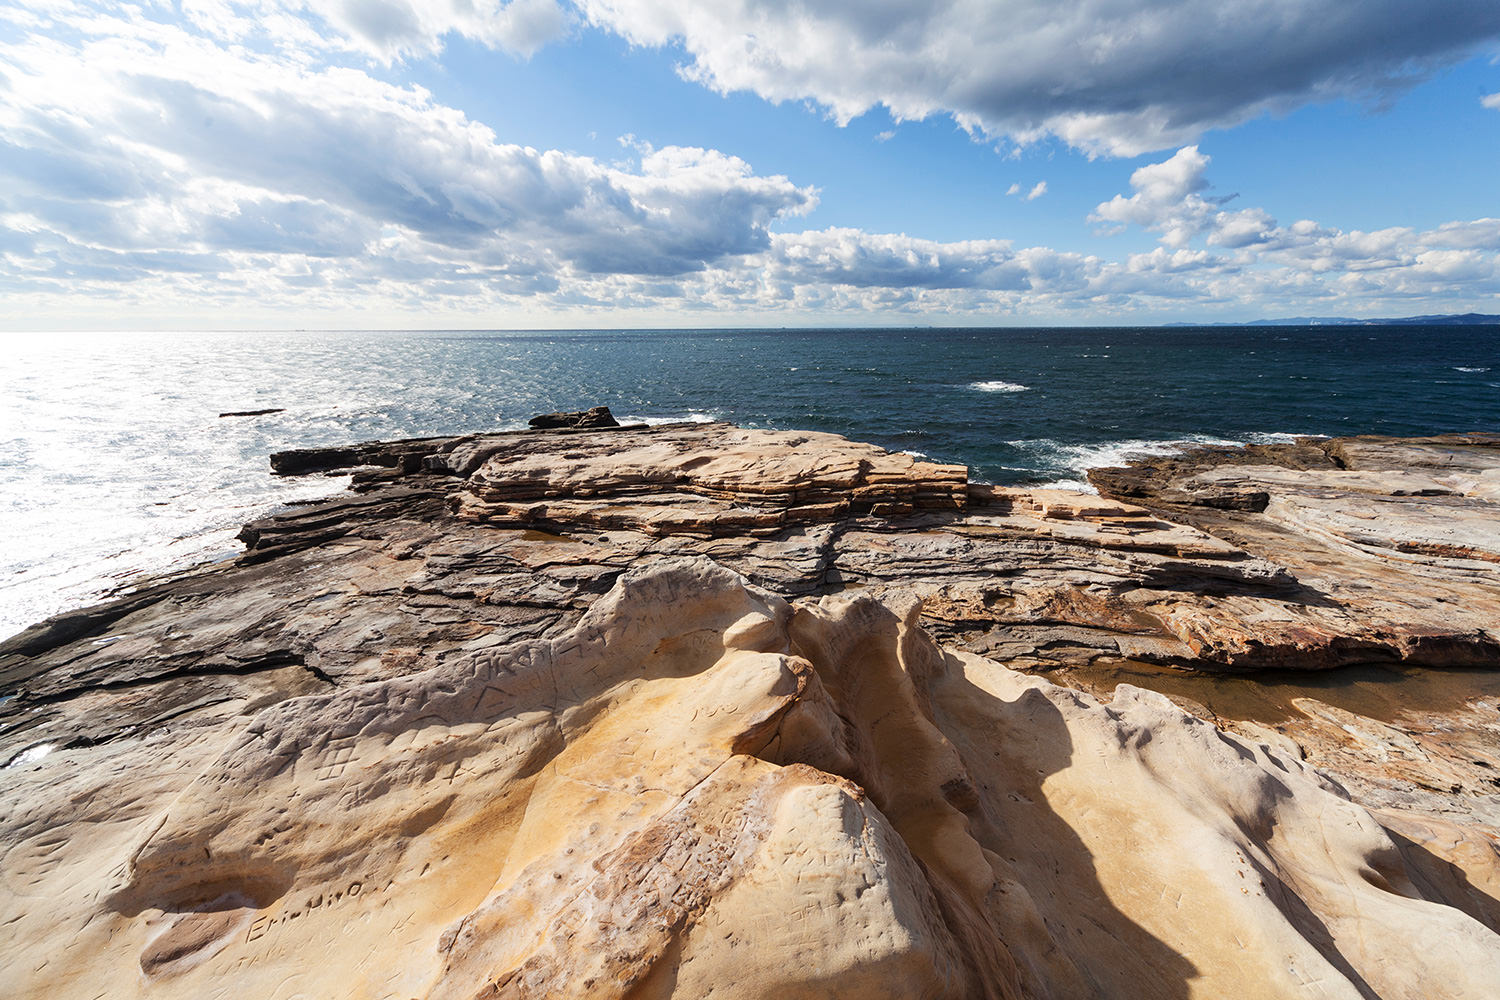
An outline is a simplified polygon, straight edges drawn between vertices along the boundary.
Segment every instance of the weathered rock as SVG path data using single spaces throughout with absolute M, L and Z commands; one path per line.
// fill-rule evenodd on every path
M 1268 445 L 1242 451 L 1203 449 L 1126 469 L 1093 470 L 1090 478 L 1105 493 L 1126 497 L 1166 517 L 1195 526 L 1284 569 L 1297 579 L 1303 593 L 1295 604 L 1279 608 L 1236 595 L 1180 611 L 1172 631 L 1204 651 L 1204 658 L 1234 665 L 1313 667 L 1379 660 L 1493 667 L 1500 664 L 1500 574 L 1494 572 L 1500 553 L 1500 436 L 1475 434 L 1415 439 L 1303 439 L 1292 445 Z M 1239 508 L 1219 501 L 1226 495 L 1244 496 L 1254 492 L 1266 502 Z
M 607 406 L 596 406 L 583 411 L 559 412 L 538 415 L 529 420 L 529 426 L 534 429 L 577 428 L 607 428 L 620 426 L 611 413 Z
M 529 439 L 511 438 L 491 448 L 455 499 L 456 510 L 465 519 L 490 523 L 633 530 L 651 535 L 754 536 L 773 534 L 791 526 L 839 521 L 866 514 L 883 518 L 922 510 L 957 510 L 965 506 L 967 472 L 963 467 L 935 465 L 828 434 L 772 432 L 711 423 L 695 431 L 662 432 L 653 428 L 625 430 L 603 437 L 570 439 L 564 448 L 537 449 Z
M 249 524 L 241 560 L 153 583 L 102 607 L 57 617 L 0 645 L 0 927 L 0 977 L 11 996 L 433 996 L 1488 997 L 1500 992 L 1500 868 L 1495 699 L 1372 715 L 1306 696 L 1281 720 L 1239 718 L 1131 687 L 1094 683 L 1104 700 L 1008 668 L 1106 671 L 1128 660 L 1214 672 L 1366 662 L 1495 664 L 1491 444 L 1353 440 L 1181 459 L 1128 481 L 1132 500 L 968 484 L 964 472 L 823 435 L 682 426 L 455 436 L 281 454 L 280 469 L 357 470 L 353 492 Z M 1265 492 L 1264 510 L 1180 499 Z M 1399 527 L 1356 516 L 1396 509 Z
M 422 438 L 388 442 L 367 442 L 353 446 L 294 450 L 273 453 L 269 458 L 273 472 L 283 475 L 295 475 L 365 466 L 381 466 L 404 472 L 418 471 L 421 459 L 436 449 L 452 443 L 454 438 Z
M 942 652 L 919 628 L 916 602 L 894 609 L 868 596 L 828 597 L 797 609 L 700 558 L 633 571 L 559 636 L 456 656 L 418 673 L 296 699 L 212 725 L 193 721 L 116 747 L 61 751 L 5 777 L 9 793 L 27 804 L 5 816 L 8 980 L 13 995 L 202 996 L 225 986 L 238 995 L 497 997 L 709 996 L 1010 997 L 1297 995 L 1316 982 L 1327 996 L 1433 997 L 1485 997 L 1500 989 L 1500 946 L 1493 923 L 1447 901 L 1456 890 L 1414 864 L 1378 820 L 1299 760 L 1219 731 L 1151 693 L 1121 687 L 1109 705 L 972 656 Z

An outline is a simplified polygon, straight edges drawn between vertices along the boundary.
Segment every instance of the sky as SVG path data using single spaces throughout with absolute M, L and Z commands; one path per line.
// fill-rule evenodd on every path
M 132 4 L 0 0 L 0 330 L 1072 325 L 1247 321 L 1265 317 L 1500 312 L 1500 4 L 1493 0 L 862 0 L 199 0 Z

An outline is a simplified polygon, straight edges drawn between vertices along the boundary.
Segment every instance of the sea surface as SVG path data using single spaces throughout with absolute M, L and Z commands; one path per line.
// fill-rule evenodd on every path
M 266 458 L 274 450 L 385 438 L 519 428 L 535 413 L 607 404 L 622 421 L 727 420 L 748 426 L 826 430 L 940 461 L 968 464 L 975 479 L 1000 483 L 1083 482 L 1087 469 L 1204 442 L 1271 441 L 1299 434 L 1412 434 L 1500 428 L 1500 327 L 1165 328 L 685 331 L 7 334 L 0 360 L 0 636 L 155 573 L 234 555 L 239 525 L 282 503 L 337 491 L 344 478 L 277 479 Z M 219 412 L 274 407 L 286 412 L 258 417 L 218 417 Z

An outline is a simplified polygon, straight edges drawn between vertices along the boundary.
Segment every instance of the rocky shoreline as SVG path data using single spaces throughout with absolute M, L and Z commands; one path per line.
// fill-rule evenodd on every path
M 5 850 L 0 969 L 18 996 L 505 996 L 1488 997 L 1500 994 L 1500 699 L 1481 683 L 1500 667 L 1500 435 L 1333 439 L 1193 452 L 1090 474 L 1099 495 L 971 484 L 967 472 L 828 435 L 705 424 L 616 427 L 597 414 L 528 431 L 362 444 L 273 455 L 279 474 L 354 473 L 350 491 L 246 524 L 240 559 L 153 582 L 103 605 L 48 620 L 0 644 L 0 847 Z M 1250 684 L 1271 671 L 1340 672 L 1386 667 L 1392 680 L 1467 667 L 1450 698 L 1390 699 L 1390 712 L 1310 691 L 1287 695 L 1287 713 L 1220 712 L 1165 682 L 1166 696 L 1108 678 L 1194 675 Z

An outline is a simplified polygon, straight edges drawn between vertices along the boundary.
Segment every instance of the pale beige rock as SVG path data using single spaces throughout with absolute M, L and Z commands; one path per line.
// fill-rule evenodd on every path
M 0 977 L 6 996 L 295 997 L 1488 997 L 1500 995 L 1495 699 L 1375 716 L 1299 695 L 1281 721 L 1192 709 L 1125 685 L 1106 702 L 1005 666 L 1123 669 L 1132 660 L 1200 669 L 1325 668 L 1363 660 L 1494 665 L 1497 602 L 1485 485 L 1497 465 L 1488 439 L 1325 442 L 1177 460 L 1125 482 L 1134 500 L 966 485 L 963 472 L 831 437 L 704 426 L 463 436 L 280 456 L 288 470 L 358 462 L 357 492 L 248 525 L 246 557 L 49 621 L 0 648 L 0 873 Z
M 577 442 L 577 447 L 541 450 L 519 440 L 497 441 L 477 453 L 465 452 L 458 461 L 466 469 L 484 456 L 454 500 L 457 511 L 467 519 L 491 523 L 565 523 L 595 528 L 637 530 L 650 534 L 753 535 L 865 513 L 887 516 L 925 509 L 961 509 L 967 502 L 967 468 L 937 465 L 825 433 L 764 431 L 711 423 L 690 434 L 664 434 L 652 429 L 626 429 L 609 435 L 607 448 Z
M 10 996 L 525 997 L 1488 997 L 1500 990 L 1500 940 L 1473 899 L 1408 857 L 1377 819 L 1304 763 L 1213 728 L 1156 695 L 1123 686 L 1108 705 L 975 656 L 941 651 L 921 630 L 915 600 L 894 609 L 868 596 L 830 597 L 795 608 L 700 558 L 629 573 L 564 636 L 455 658 L 416 674 L 278 703 L 241 722 L 152 736 L 122 747 L 113 779 L 102 750 L 60 751 L 3 775 L 7 811 L 4 967 Z

